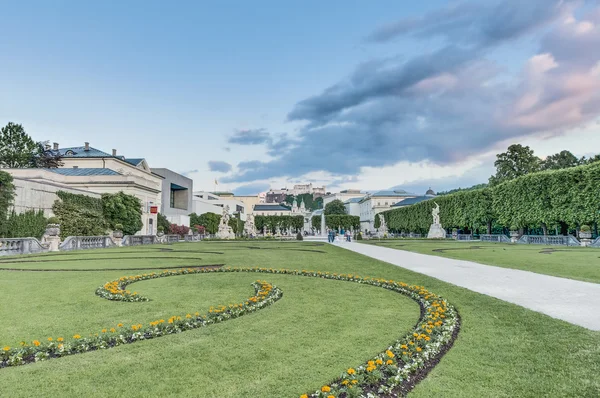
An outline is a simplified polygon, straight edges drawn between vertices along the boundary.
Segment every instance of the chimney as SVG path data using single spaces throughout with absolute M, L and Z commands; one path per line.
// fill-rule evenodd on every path
M 50 150 L 50 145 L 49 144 L 45 144 L 44 147 L 45 150 Z
M 58 150 L 59 148 L 59 143 L 54 142 L 53 145 L 53 150 Z
M 84 149 L 85 151 L 89 151 L 89 142 L 85 142 L 85 146 Z
M 116 157 L 117 155 L 117 151 L 116 149 L 112 149 L 112 156 Z

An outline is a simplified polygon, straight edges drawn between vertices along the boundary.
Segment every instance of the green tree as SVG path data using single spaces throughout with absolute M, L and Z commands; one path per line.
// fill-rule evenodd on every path
M 123 233 L 127 235 L 133 235 L 142 229 L 143 224 L 141 218 L 142 215 L 141 202 L 138 198 L 132 195 L 128 195 L 121 191 L 115 194 L 102 194 L 103 215 L 111 228 L 114 228 L 116 224 L 123 224 Z
M 22 213 L 18 214 L 13 210 L 8 218 L 6 232 L 4 236 L 8 238 L 33 237 L 40 239 L 44 233 L 47 225 L 47 221 L 42 210 L 34 211 L 36 210 L 29 210 Z
M 497 155 L 497 159 L 494 164 L 496 168 L 496 174 L 490 177 L 489 182 L 491 186 L 497 185 L 503 182 L 525 175 L 536 172 L 540 170 L 540 160 L 528 146 L 523 146 L 519 144 L 514 144 L 509 146 L 506 152 Z
M 39 150 L 39 146 L 25 131 L 22 125 L 10 122 L 0 130 L 0 166 L 6 168 L 22 168 L 31 167 L 32 160 Z
M 345 215 L 346 213 L 346 209 L 344 204 L 341 200 L 337 199 L 326 204 L 324 211 L 325 215 Z
M 221 217 L 221 215 L 210 213 L 205 213 L 197 217 L 197 225 L 204 226 L 207 233 L 210 234 L 215 234 L 217 233 Z
M 568 150 L 564 150 L 560 152 L 549 156 L 545 159 L 541 161 L 541 170 L 555 170 L 568 168 L 577 166 L 581 164 L 581 160 L 579 159 Z
M 7 226 L 7 218 L 10 207 L 12 206 L 15 194 L 15 188 L 13 184 L 13 180 L 12 176 L 8 173 L 0 170 L 0 236 L 4 236 Z
M 158 213 L 157 216 L 157 228 L 161 226 L 163 227 L 163 231 L 167 234 L 170 230 L 170 226 L 172 224 L 168 221 L 167 217 L 160 213 Z M 196 224 L 192 224 L 190 225 L 194 225 Z M 195 213 L 191 213 L 194 214 L 195 216 Z

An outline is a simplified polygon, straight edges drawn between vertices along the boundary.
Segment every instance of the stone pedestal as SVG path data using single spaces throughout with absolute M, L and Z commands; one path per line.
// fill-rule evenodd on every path
M 443 228 L 441 224 L 431 224 L 428 234 L 427 238 L 430 239 L 445 239 L 446 237 L 446 232 Z
M 112 239 L 116 246 L 119 247 L 123 246 L 122 244 L 123 238 L 121 237 L 112 237 Z
M 47 236 L 45 240 L 49 245 L 49 251 L 52 252 L 59 252 L 60 238 L 59 236 Z
M 220 226 L 216 236 L 220 239 L 235 239 L 235 235 L 231 227 L 227 226 L 226 227 Z

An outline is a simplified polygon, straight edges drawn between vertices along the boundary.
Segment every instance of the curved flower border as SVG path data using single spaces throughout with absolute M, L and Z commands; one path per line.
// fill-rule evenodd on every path
M 420 286 L 390 280 L 316 271 L 263 268 L 246 268 L 225 267 L 221 268 L 188 268 L 172 271 L 168 270 L 120 278 L 107 283 L 96 290 L 96 294 L 104 299 L 132 302 L 148 301 L 148 298 L 127 290 L 127 286 L 138 281 L 178 275 L 223 272 L 249 272 L 293 275 L 345 281 L 371 285 L 394 291 L 412 298 L 421 306 L 420 318 L 411 333 L 397 340 L 384 351 L 362 365 L 348 369 L 337 379 L 312 393 L 303 394 L 299 398 L 333 398 L 374 397 L 383 395 L 394 396 L 394 392 L 406 393 L 420 380 L 425 377 L 428 372 L 451 346 L 460 329 L 460 318 L 456 309 L 444 299 Z M 14 366 L 89 351 L 117 346 L 206 326 L 253 312 L 272 304 L 283 296 L 283 291 L 267 282 L 257 281 L 253 283 L 256 293 L 243 303 L 212 307 L 205 316 L 198 313 L 171 317 L 166 321 L 162 319 L 151 322 L 146 327 L 140 323 L 129 328 L 117 324 L 118 329 L 103 329 L 101 333 L 86 338 L 76 335 L 70 340 L 48 338 L 48 343 L 43 344 L 36 340 L 30 345 L 22 342 L 20 348 L 3 347 L 0 351 L 0 367 Z

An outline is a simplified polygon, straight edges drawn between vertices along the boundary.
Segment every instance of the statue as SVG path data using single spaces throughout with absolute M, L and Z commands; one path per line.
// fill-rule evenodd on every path
M 430 227 L 429 232 L 427 237 L 430 239 L 446 239 L 446 232 L 441 225 L 439 213 L 440 213 L 440 208 L 438 204 L 434 202 L 436 207 L 432 208 L 432 213 L 433 222 Z
M 249 213 L 246 217 L 246 221 L 244 227 L 245 232 L 248 237 L 255 237 L 257 234 L 255 225 L 254 220 L 254 215 Z
M 433 223 L 439 225 L 440 223 L 439 211 L 440 211 L 439 205 L 435 202 L 436 207 L 432 209 Z
M 381 213 L 379 213 L 380 226 L 378 229 L 378 233 L 379 237 L 384 237 L 388 234 L 388 230 L 384 215 Z
M 217 237 L 221 239 L 234 239 L 235 235 L 232 229 L 229 225 L 230 216 L 229 213 L 229 206 L 225 205 L 223 208 L 223 213 L 220 222 L 217 234 Z

